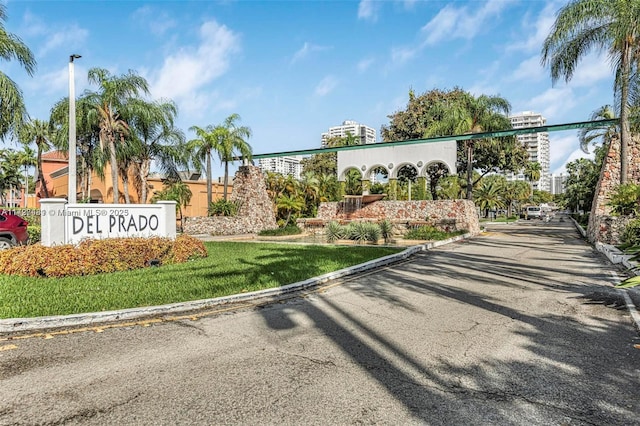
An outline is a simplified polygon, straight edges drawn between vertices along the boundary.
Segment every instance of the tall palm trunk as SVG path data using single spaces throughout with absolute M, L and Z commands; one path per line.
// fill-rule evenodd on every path
M 141 194 L 140 199 L 140 203 L 147 204 L 148 178 L 150 169 L 150 165 L 151 161 L 148 159 L 146 159 L 141 162 L 140 167 Z
M 114 138 L 111 134 L 108 139 L 110 154 L 110 165 L 112 177 L 113 201 L 114 205 L 119 203 L 118 178 L 117 160 L 115 148 Z
M 128 188 L 129 186 L 129 181 L 128 174 L 125 170 L 121 175 L 121 179 L 123 183 L 123 191 L 125 199 L 125 203 L 127 204 L 131 204 L 130 196 Z
M 209 148 L 206 153 L 206 169 L 207 191 L 207 212 L 212 202 L 212 181 L 211 158 L 211 151 Z
M 620 143 L 620 183 L 625 184 L 628 179 L 628 166 L 629 144 L 630 133 L 629 124 L 629 107 L 628 103 L 629 91 L 629 84 L 631 57 L 631 47 L 629 41 L 626 40 L 622 57 L 620 81 L 620 108 L 621 106 L 620 117 L 621 132 Z
M 227 201 L 228 187 L 228 174 L 229 176 L 228 167 L 228 161 L 225 161 L 224 181 L 223 192 L 223 197 L 225 201 Z
M 469 200 L 473 200 L 473 181 L 472 183 L 473 175 L 473 141 L 469 140 L 467 143 L 467 187 L 466 198 Z
M 40 181 L 41 188 L 44 192 L 45 198 L 49 198 L 49 193 L 46 184 L 43 172 L 42 171 L 42 153 L 40 148 L 38 148 L 37 155 L 37 171 L 36 171 L 38 178 L 39 183 Z

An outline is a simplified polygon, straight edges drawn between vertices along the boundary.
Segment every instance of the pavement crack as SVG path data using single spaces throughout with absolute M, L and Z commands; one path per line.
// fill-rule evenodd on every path
M 113 410 L 119 407 L 126 405 L 135 400 L 142 395 L 142 392 L 139 392 L 124 400 L 114 403 L 106 407 L 102 408 L 97 408 L 85 409 L 81 411 L 74 414 L 69 415 L 63 418 L 50 422 L 46 422 L 42 424 L 49 426 L 54 426 L 66 424 L 66 423 L 78 420 L 79 421 L 90 419 L 98 415 L 108 413 Z

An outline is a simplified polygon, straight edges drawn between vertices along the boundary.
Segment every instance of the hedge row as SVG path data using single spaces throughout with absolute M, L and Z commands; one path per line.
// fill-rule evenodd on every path
M 38 245 L 22 246 L 0 251 L 0 273 L 12 275 L 50 277 L 79 276 L 143 268 L 155 264 L 183 263 L 191 259 L 207 257 L 207 251 L 202 241 L 189 235 L 181 234 L 174 240 L 156 237 L 150 238 L 122 238 L 95 240 L 84 240 L 78 246 L 68 245 L 49 247 Z

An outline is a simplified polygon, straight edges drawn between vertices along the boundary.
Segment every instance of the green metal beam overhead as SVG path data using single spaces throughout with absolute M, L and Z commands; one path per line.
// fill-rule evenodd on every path
M 276 157 L 309 155 L 321 153 L 385 147 L 453 141 L 460 141 L 474 139 L 481 139 L 503 137 L 517 135 L 534 133 L 562 131 L 583 128 L 606 126 L 619 123 L 619 118 L 611 119 L 580 122 L 555 125 L 551 125 L 498 131 L 430 138 L 376 143 L 372 144 L 325 148 L 311 149 L 252 155 L 252 159 L 272 158 Z M 242 157 L 234 157 L 234 160 L 240 160 Z

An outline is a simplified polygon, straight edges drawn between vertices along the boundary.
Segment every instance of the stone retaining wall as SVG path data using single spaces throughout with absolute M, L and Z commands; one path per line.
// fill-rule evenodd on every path
M 479 220 L 474 203 L 468 200 L 423 200 L 419 201 L 376 201 L 350 213 L 343 213 L 344 202 L 321 203 L 315 220 L 306 221 L 313 226 L 319 226 L 319 221 L 326 222 L 334 220 L 341 221 L 351 221 L 355 220 L 368 221 L 379 221 L 385 219 L 391 220 L 395 226 L 411 227 L 414 222 L 429 224 L 445 231 L 454 231 L 465 230 L 472 234 L 476 234 L 480 232 Z
M 257 233 L 263 230 L 277 228 L 275 217 L 275 208 L 266 191 L 266 184 L 264 175 L 261 169 L 255 166 L 241 166 L 236 173 L 234 181 L 234 187 L 229 200 L 240 203 L 240 207 L 237 215 L 233 217 L 214 216 L 210 217 L 187 217 L 184 226 L 184 233 L 191 234 L 222 235 L 234 235 L 252 233 Z

